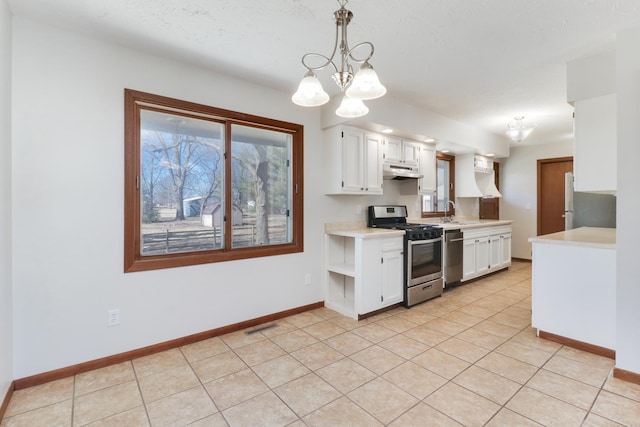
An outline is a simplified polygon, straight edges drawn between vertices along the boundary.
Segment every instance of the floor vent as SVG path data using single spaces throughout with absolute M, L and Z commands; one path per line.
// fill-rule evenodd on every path
M 277 327 L 278 325 L 274 323 L 275 324 L 270 324 L 258 327 L 258 328 L 245 332 L 245 334 L 249 335 L 252 334 L 259 332 Z

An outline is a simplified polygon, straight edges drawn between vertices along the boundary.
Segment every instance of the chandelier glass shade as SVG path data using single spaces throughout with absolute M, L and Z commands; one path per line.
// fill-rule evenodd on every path
M 336 115 L 347 118 L 352 118 L 361 117 L 367 114 L 369 111 L 368 107 L 365 105 L 361 99 L 352 98 L 345 94 L 340 105 L 336 111 Z
M 523 121 L 525 116 L 517 116 L 513 118 L 515 123 L 510 122 L 507 124 L 507 128 L 506 135 L 510 137 L 514 142 L 520 142 L 528 137 L 537 125 L 535 124 L 529 126 L 525 126 Z
M 347 27 L 353 16 L 352 12 L 345 8 L 349 0 L 338 0 L 340 7 L 333 15 L 336 25 L 335 41 L 333 51 L 330 57 L 316 53 L 307 53 L 302 58 L 302 64 L 308 71 L 300 83 L 296 92 L 292 97 L 293 103 L 303 106 L 319 106 L 328 102 L 329 96 L 324 90 L 315 72 L 330 66 L 335 70 L 331 77 L 345 95 L 340 106 L 336 111 L 337 115 L 343 117 L 359 117 L 368 113 L 368 109 L 362 101 L 381 97 L 386 93 L 386 89 L 381 83 L 369 61 L 374 52 L 374 45 L 369 42 L 362 42 L 350 48 L 347 41 Z M 358 57 L 354 55 L 355 51 L 363 52 L 363 48 L 368 48 L 366 56 Z M 320 58 L 321 62 L 315 66 L 310 65 L 309 60 Z M 354 74 L 352 63 L 361 64 L 358 72 Z M 340 68 L 335 64 L 340 63 Z
M 313 71 L 309 71 L 301 81 L 297 91 L 292 97 L 292 101 L 296 104 L 302 106 L 317 106 L 322 105 L 329 101 L 329 95 L 324 90 L 319 80 Z

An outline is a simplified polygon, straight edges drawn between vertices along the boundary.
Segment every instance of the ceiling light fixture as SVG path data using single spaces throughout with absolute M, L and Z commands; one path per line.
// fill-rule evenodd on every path
M 336 33 L 333 51 L 330 57 L 315 53 L 307 53 L 302 58 L 302 64 L 308 71 L 300 83 L 297 91 L 292 97 L 293 103 L 303 106 L 320 106 L 329 101 L 329 96 L 324 90 L 315 72 L 331 65 L 335 71 L 332 78 L 344 94 L 340 107 L 336 111 L 337 116 L 350 118 L 365 116 L 369 111 L 362 101 L 382 97 L 386 92 L 386 88 L 381 84 L 377 75 L 369 62 L 374 52 L 374 45 L 369 42 L 362 42 L 350 49 L 347 40 L 347 27 L 353 17 L 352 12 L 344 7 L 349 0 L 337 0 L 341 8 L 333 13 L 336 26 Z M 354 56 L 354 52 L 361 47 L 369 47 L 369 54 L 360 59 Z M 314 67 L 307 62 L 311 58 L 320 58 L 325 61 Z M 354 74 L 352 63 L 361 64 L 358 72 Z M 339 52 L 339 69 L 333 59 Z
M 529 126 L 525 126 L 523 122 L 525 116 L 515 116 L 514 119 L 515 123 L 508 122 L 506 134 L 515 142 L 520 142 L 529 136 L 530 133 L 536 128 L 537 124 L 534 124 Z

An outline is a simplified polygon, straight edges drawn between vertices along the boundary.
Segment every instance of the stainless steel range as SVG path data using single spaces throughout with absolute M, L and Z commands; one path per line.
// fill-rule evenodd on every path
M 408 307 L 442 295 L 443 288 L 442 269 L 442 230 L 432 225 L 406 223 L 407 207 L 400 205 L 379 205 L 368 207 L 368 226 L 372 227 L 405 230 L 404 247 L 404 281 L 405 285 L 404 294 L 404 305 Z

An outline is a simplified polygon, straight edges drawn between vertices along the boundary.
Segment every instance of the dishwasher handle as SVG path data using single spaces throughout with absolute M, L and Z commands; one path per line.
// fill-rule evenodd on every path
M 463 238 L 457 238 L 455 239 L 447 240 L 448 243 L 455 242 L 463 241 Z

